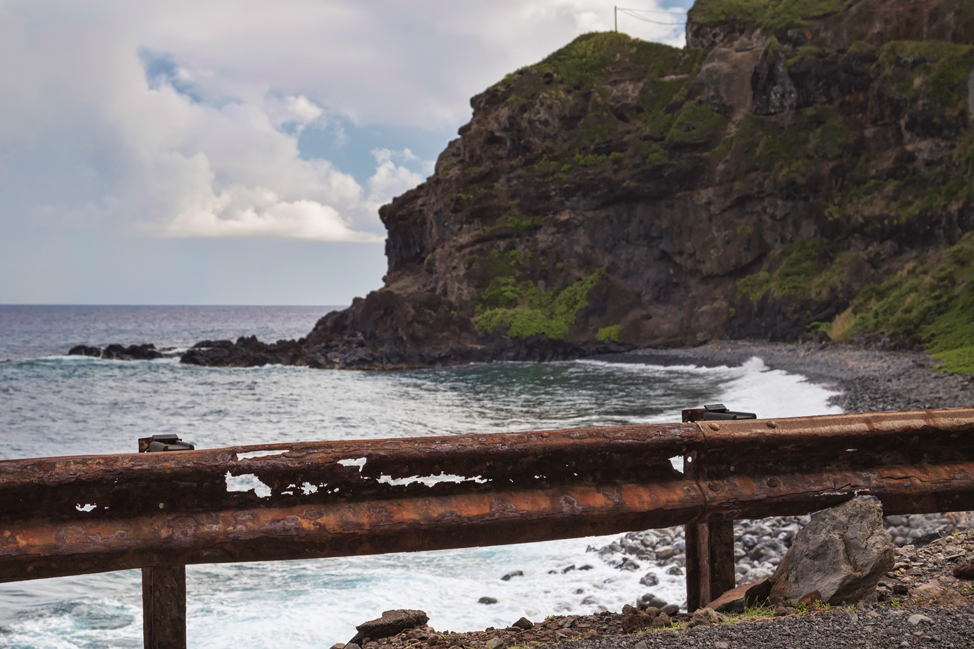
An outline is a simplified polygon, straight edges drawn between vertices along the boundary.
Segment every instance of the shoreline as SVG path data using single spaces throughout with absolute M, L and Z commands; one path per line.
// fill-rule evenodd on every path
M 719 341 L 697 347 L 664 349 L 644 348 L 626 352 L 590 356 L 586 359 L 608 362 L 664 365 L 695 365 L 705 367 L 738 366 L 754 357 L 760 357 L 769 369 L 802 375 L 810 382 L 841 392 L 830 399 L 830 404 L 839 406 L 846 412 L 862 412 L 967 407 L 974 405 L 974 375 L 950 374 L 936 370 L 938 362 L 924 352 L 871 349 L 848 344 L 814 343 L 807 342 L 794 344 L 757 341 Z

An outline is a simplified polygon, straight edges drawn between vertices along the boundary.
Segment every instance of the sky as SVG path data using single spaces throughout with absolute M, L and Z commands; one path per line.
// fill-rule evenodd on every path
M 595 0 L 229 0 L 152 1 L 0 0 L 0 304 L 284 304 L 341 305 L 380 287 L 386 266 L 378 208 L 428 178 L 439 154 L 471 115 L 469 99 L 516 69 L 539 60 L 583 33 L 613 28 L 613 4 Z M 626 6 L 643 13 L 619 12 L 619 30 L 637 38 L 684 46 L 683 22 L 690 0 L 631 1 Z

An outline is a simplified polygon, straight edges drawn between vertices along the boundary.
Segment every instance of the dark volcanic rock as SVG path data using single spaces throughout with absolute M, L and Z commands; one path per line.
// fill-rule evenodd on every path
M 294 365 L 304 365 L 304 350 L 300 342 L 289 340 L 281 340 L 273 344 L 264 343 L 252 337 L 240 337 L 235 343 L 228 340 L 206 341 L 199 342 L 181 356 L 181 363 L 200 365 L 224 367 L 228 366 L 241 367 L 261 366 L 271 364 Z
M 144 344 L 124 346 L 119 344 L 111 344 L 104 348 L 101 353 L 102 359 L 121 360 L 151 360 L 163 357 L 163 353 L 156 349 L 153 344 Z
M 82 345 L 78 345 L 73 347 L 68 351 L 68 355 L 77 355 L 93 357 L 100 357 L 102 352 L 100 348 L 92 346 Z

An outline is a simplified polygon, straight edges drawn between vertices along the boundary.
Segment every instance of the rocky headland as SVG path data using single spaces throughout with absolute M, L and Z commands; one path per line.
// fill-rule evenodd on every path
M 429 180 L 379 210 L 387 231 L 388 270 L 382 288 L 321 319 L 306 337 L 293 341 L 204 341 L 181 356 L 184 363 L 239 366 L 281 363 L 326 368 L 390 368 L 492 360 L 550 360 L 643 347 L 684 347 L 727 338 L 784 341 L 881 335 L 899 349 L 928 349 L 951 371 L 974 371 L 974 127 L 974 0 L 834 0 L 778 3 L 699 0 L 689 12 L 686 48 L 679 49 L 611 33 L 585 34 L 539 63 L 517 70 L 472 99 L 473 117 L 443 151 Z

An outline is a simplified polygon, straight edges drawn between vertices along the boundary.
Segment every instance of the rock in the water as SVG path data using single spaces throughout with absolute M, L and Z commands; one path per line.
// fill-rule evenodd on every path
M 416 610 L 400 609 L 398 610 L 384 611 L 381 618 L 368 621 L 355 627 L 358 632 L 352 640 L 346 645 L 346 649 L 351 645 L 360 643 L 366 637 L 374 640 L 393 636 L 405 630 L 424 625 L 430 620 L 424 611 Z
M 248 367 L 272 364 L 326 366 L 322 361 L 307 357 L 300 342 L 292 340 L 279 340 L 275 343 L 264 343 L 254 336 L 238 338 L 236 342 L 228 340 L 205 340 L 197 343 L 181 356 L 180 362 L 186 364 L 226 367 Z
M 655 608 L 663 609 L 668 603 L 667 601 L 651 593 L 646 593 L 640 598 L 639 602 Z
M 508 581 L 514 577 L 523 576 L 524 572 L 520 570 L 516 570 L 508 573 L 501 577 L 501 580 Z
M 497 599 L 492 597 L 485 596 L 478 599 L 478 603 L 488 605 L 496 604 L 498 601 Z
M 111 344 L 104 348 L 101 353 L 101 357 L 106 359 L 121 360 L 151 360 L 163 357 L 163 354 L 155 348 L 153 344 L 130 345 L 126 347 L 119 344 Z
M 659 584 L 659 579 L 657 575 L 653 572 L 649 572 L 640 579 L 640 584 L 646 586 L 654 586 Z
M 92 346 L 82 345 L 78 345 L 73 347 L 68 351 L 68 355 L 76 355 L 94 357 L 100 357 L 102 352 L 100 348 Z
M 817 591 L 817 597 L 829 604 L 851 603 L 874 600 L 879 579 L 893 568 L 894 562 L 894 551 L 890 536 L 883 527 L 882 510 L 877 505 L 861 500 L 854 500 L 813 515 L 809 524 L 797 534 L 794 544 L 785 555 L 771 579 L 774 583 L 769 598 L 772 603 L 779 603 L 785 600 L 800 601 Z

